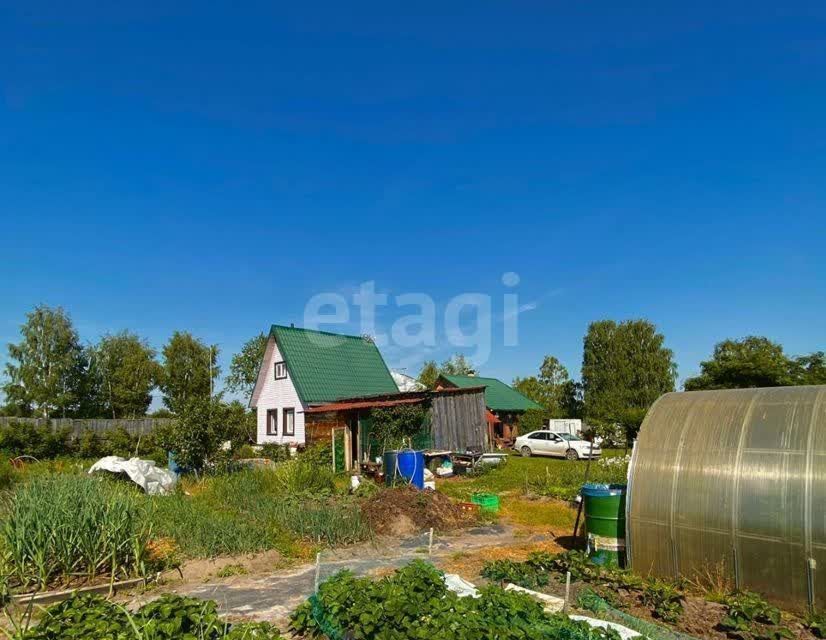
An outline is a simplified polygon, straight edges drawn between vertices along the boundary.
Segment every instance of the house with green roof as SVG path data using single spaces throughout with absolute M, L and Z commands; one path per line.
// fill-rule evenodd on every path
M 487 417 L 490 441 L 501 447 L 509 447 L 519 434 L 518 429 L 519 418 L 525 411 L 533 409 L 541 409 L 543 407 L 510 386 L 495 378 L 477 376 L 473 375 L 449 375 L 441 374 L 437 380 L 437 388 L 467 388 L 484 386 L 485 403 L 487 408 Z
M 259 444 L 274 443 L 304 444 L 306 440 L 305 427 L 305 412 L 315 406 L 327 404 L 344 398 L 398 393 L 398 388 L 376 345 L 366 337 L 344 335 L 280 325 L 272 325 L 264 356 L 249 405 L 257 411 L 257 440 Z

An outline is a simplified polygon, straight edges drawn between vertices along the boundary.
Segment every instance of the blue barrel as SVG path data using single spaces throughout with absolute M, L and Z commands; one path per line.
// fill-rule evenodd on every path
M 424 489 L 424 459 L 423 452 L 411 450 L 398 451 L 397 458 L 397 468 L 399 473 L 403 479 L 416 487 L 420 489 Z
M 168 470 L 174 474 L 179 475 L 183 473 L 184 469 L 180 467 L 177 463 L 174 453 L 172 451 L 168 451 Z

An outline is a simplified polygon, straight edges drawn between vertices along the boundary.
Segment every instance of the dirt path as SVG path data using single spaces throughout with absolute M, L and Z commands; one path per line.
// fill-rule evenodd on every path
M 314 592 L 315 564 L 305 564 L 291 569 L 258 576 L 237 576 L 226 579 L 210 578 L 208 582 L 171 585 L 158 591 L 173 592 L 216 601 L 222 613 L 256 620 L 269 621 L 285 627 L 289 613 Z M 416 558 L 427 558 L 428 534 L 392 541 L 384 541 L 347 549 L 326 551 L 321 555 L 320 581 L 343 569 L 348 569 L 359 575 L 381 575 L 397 568 Z M 470 529 L 450 535 L 435 535 L 431 559 L 437 566 L 465 554 L 487 547 L 498 547 L 529 542 L 524 536 L 515 536 L 512 528 L 505 524 Z M 537 543 L 549 537 L 535 536 Z

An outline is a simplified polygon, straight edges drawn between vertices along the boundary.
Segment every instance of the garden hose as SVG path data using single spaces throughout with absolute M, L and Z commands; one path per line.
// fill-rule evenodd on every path
M 396 477 L 399 476 L 405 477 L 401 473 L 399 466 L 399 454 L 405 452 L 411 452 L 414 454 L 413 458 L 414 462 L 413 471 L 409 479 L 406 479 L 408 485 L 412 485 L 417 471 L 417 465 L 418 463 L 415 449 L 410 448 L 408 449 L 402 449 L 398 451 L 395 457 L 395 465 L 393 483 L 395 487 Z

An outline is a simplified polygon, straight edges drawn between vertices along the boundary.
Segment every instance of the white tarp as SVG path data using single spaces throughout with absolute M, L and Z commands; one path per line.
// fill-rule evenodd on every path
M 541 593 L 509 583 L 504 589 L 511 591 L 517 591 L 530 595 L 541 602 L 545 611 L 551 613 L 562 611 L 565 603 L 563 598 Z M 641 634 L 620 624 L 580 615 L 568 615 L 571 619 L 584 622 L 592 627 L 599 628 L 609 628 L 617 631 L 623 640 L 630 640 L 641 636 Z
M 563 610 L 565 602 L 563 598 L 541 593 L 509 583 L 504 588 L 508 591 L 517 591 L 528 595 L 541 602 L 545 611 L 551 613 L 559 612 Z M 631 640 L 642 636 L 641 634 L 620 624 L 580 615 L 568 615 L 571 619 L 584 622 L 593 628 L 609 628 L 617 631 L 623 640 Z M 479 597 L 480 595 L 474 585 L 455 574 L 444 574 L 444 581 L 448 589 L 461 597 Z
M 473 584 L 465 580 L 456 574 L 444 574 L 444 579 L 447 589 L 455 593 L 461 597 L 470 597 L 477 598 L 481 596 Z
M 580 615 L 570 615 L 570 619 L 586 622 L 590 627 L 609 628 L 617 631 L 623 640 L 629 640 L 633 638 L 641 637 L 641 634 L 620 624 Z
M 538 592 L 510 583 L 505 586 L 505 591 L 517 591 L 529 595 L 542 603 L 545 611 L 551 613 L 555 613 L 563 610 L 565 602 L 563 598 Z
M 175 474 L 165 469 L 157 467 L 154 461 L 144 460 L 137 458 L 126 459 L 116 456 L 107 456 L 97 461 L 89 470 L 89 475 L 101 470 L 116 473 L 126 473 L 131 480 L 143 488 L 148 495 L 161 495 L 172 491 L 178 479 Z

